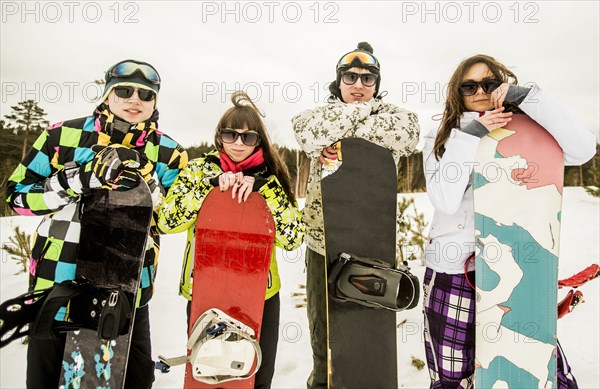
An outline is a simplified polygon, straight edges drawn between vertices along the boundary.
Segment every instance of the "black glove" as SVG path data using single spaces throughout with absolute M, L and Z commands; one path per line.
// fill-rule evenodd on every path
M 136 170 L 141 166 L 142 158 L 138 152 L 120 144 L 113 144 L 106 146 L 102 146 L 96 145 L 91 148 L 96 154 L 91 162 L 89 167 L 82 168 L 87 174 L 91 173 L 99 180 L 102 185 L 111 189 L 120 190 L 125 190 L 133 188 L 139 184 L 140 176 Z M 83 185 L 85 186 L 84 180 L 82 180 Z

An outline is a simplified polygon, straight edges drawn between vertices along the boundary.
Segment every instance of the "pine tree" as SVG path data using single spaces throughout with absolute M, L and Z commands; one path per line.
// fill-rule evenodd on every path
M 588 186 L 585 187 L 585 190 L 590 194 L 596 197 L 600 197 L 600 165 L 598 161 L 599 157 L 597 153 L 592 160 L 592 164 L 588 171 L 589 178 L 588 182 Z
M 28 149 L 29 135 L 32 131 L 39 131 L 46 127 L 50 123 L 45 119 L 46 113 L 35 100 L 26 100 L 20 102 L 15 106 L 10 107 L 14 111 L 10 115 L 6 115 L 5 118 L 13 122 L 14 127 L 18 130 L 23 130 L 24 132 L 22 151 L 21 158 L 24 158 Z
M 4 200 L 6 197 L 6 186 L 8 179 L 21 160 L 23 140 L 25 131 L 21 131 L 11 126 L 11 124 L 4 120 L 0 120 L 0 201 L 0 216 L 7 216 L 13 214 L 9 206 Z M 41 131 L 33 131 L 31 135 L 38 136 Z
M 188 154 L 188 158 L 189 160 L 201 157 L 203 154 L 208 152 L 214 148 L 206 142 L 202 142 L 197 145 L 190 146 L 186 148 L 186 150 Z
M 31 244 L 31 235 L 23 231 L 22 232 L 18 226 L 14 228 L 14 235 L 9 238 L 10 244 L 3 244 L 1 248 L 16 261 L 18 262 L 21 268 L 16 274 L 25 273 L 27 272 L 32 249 Z
M 399 261 L 412 260 L 416 259 L 424 253 L 424 249 L 427 238 L 425 234 L 425 230 L 428 224 L 423 213 L 419 213 L 417 209 L 413 198 L 402 197 L 398 203 L 398 211 L 401 216 L 397 222 L 398 224 L 397 229 L 400 235 L 398 246 Z

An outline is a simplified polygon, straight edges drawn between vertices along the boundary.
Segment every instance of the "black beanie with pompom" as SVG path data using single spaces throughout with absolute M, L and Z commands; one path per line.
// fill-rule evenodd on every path
M 356 49 L 349 52 L 342 56 L 336 65 L 336 80 L 330 83 L 329 88 L 330 93 L 336 98 L 343 102 L 340 89 L 341 76 L 343 72 L 353 67 L 357 67 L 367 69 L 372 73 L 378 75 L 376 82 L 374 96 L 378 95 L 381 80 L 380 69 L 380 64 L 377 58 L 373 54 L 374 51 L 372 46 L 367 42 L 359 42 Z M 355 57 L 350 64 L 342 65 L 339 64 L 341 59 L 354 52 L 365 52 L 375 59 L 376 64 L 372 65 L 366 64 L 360 61 L 358 57 Z

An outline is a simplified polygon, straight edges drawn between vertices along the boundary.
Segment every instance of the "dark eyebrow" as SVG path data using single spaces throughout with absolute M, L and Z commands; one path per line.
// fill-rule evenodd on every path
M 492 77 L 486 77 L 481 80 L 481 81 L 488 80 L 499 80 L 494 76 L 490 76 Z M 465 82 L 479 82 L 472 79 L 468 79 L 466 80 L 461 81 L 464 83 Z

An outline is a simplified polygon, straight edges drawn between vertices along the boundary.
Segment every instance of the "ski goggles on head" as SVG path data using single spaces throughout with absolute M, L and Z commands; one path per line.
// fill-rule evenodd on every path
M 344 84 L 349 85 L 354 85 L 360 77 L 362 85 L 366 87 L 370 87 L 375 85 L 378 76 L 376 74 L 366 73 L 360 74 L 348 71 L 342 73 L 341 80 Z
M 360 63 L 366 66 L 370 67 L 374 67 L 378 70 L 380 66 L 378 60 L 374 56 L 367 52 L 359 50 L 357 50 L 348 53 L 341 57 L 337 65 L 337 69 L 340 69 L 342 67 L 346 67 L 352 64 L 356 60 L 360 61 Z
M 154 91 L 140 88 L 135 88 L 132 86 L 115 86 L 113 89 L 117 97 L 122 98 L 131 98 L 137 89 L 138 96 L 140 100 L 148 102 L 153 100 L 156 98 L 156 94 Z
M 227 128 L 219 129 L 219 136 L 222 142 L 229 144 L 233 143 L 237 141 L 238 137 L 241 137 L 242 143 L 247 146 L 255 147 L 259 144 L 261 139 L 259 134 L 255 132 L 238 132 L 232 129 Z
M 119 63 L 113 66 L 107 73 L 109 78 L 126 78 L 132 76 L 135 72 L 140 72 L 146 80 L 155 85 L 160 85 L 161 80 L 159 75 L 157 71 L 151 65 L 144 63 L 137 62 L 132 60 L 127 60 Z
M 459 91 L 462 96 L 470 96 L 476 94 L 476 93 L 480 86 L 485 94 L 490 94 L 499 87 L 503 83 L 499 80 L 495 79 L 486 79 L 478 82 L 474 81 L 470 81 L 464 82 L 459 85 Z

